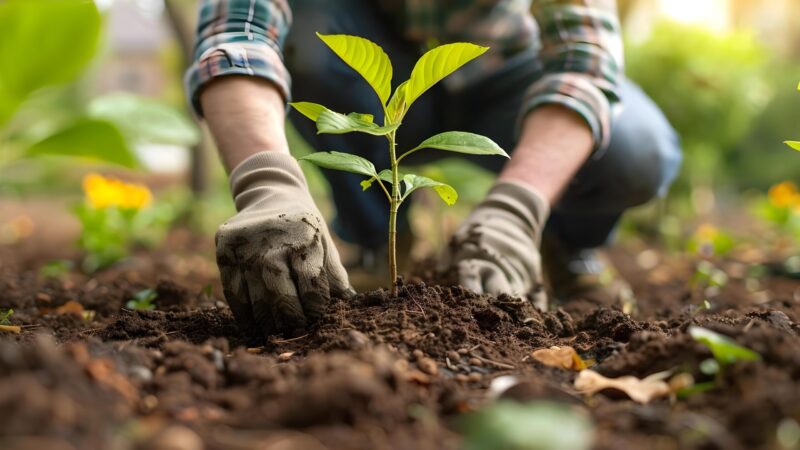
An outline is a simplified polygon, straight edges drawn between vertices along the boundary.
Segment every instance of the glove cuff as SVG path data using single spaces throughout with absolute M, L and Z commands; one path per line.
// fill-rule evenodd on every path
M 533 230 L 538 241 L 544 224 L 550 213 L 550 208 L 549 203 L 545 197 L 533 188 L 525 184 L 514 181 L 498 181 L 490 191 L 484 203 L 498 207 L 513 213 L 525 221 L 528 226 Z
M 294 191 L 299 190 L 308 196 L 308 189 L 306 180 L 296 159 L 291 154 L 274 151 L 265 151 L 254 154 L 243 161 L 232 170 L 229 177 L 230 189 L 235 201 L 237 210 L 240 211 L 261 197 L 260 193 L 280 191 Z

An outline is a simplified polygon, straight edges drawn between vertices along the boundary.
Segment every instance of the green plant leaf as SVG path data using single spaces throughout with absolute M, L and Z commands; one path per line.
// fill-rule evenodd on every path
M 397 87 L 388 104 L 387 109 L 387 114 L 385 120 L 385 124 L 399 122 L 400 118 L 404 115 L 407 109 L 406 96 L 406 91 L 409 81 L 410 80 L 406 80 Z
M 476 155 L 499 155 L 508 158 L 508 154 L 498 145 L 490 139 L 484 136 L 466 132 L 452 131 L 435 135 L 427 139 L 413 149 L 406 153 L 407 154 L 426 148 Z
M 761 359 L 759 354 L 747 348 L 738 345 L 732 339 L 704 328 L 696 326 L 690 326 L 688 331 L 694 340 L 707 346 L 710 350 L 715 358 L 720 364 L 725 365 L 740 361 L 757 361 Z
M 516 450 L 588 450 L 593 444 L 593 426 L 590 418 L 580 410 L 567 405 L 544 401 L 538 401 L 519 403 L 507 400 L 501 400 L 475 412 L 464 416 L 459 423 L 459 427 L 464 433 L 465 437 L 463 446 L 464 450 L 493 450 L 497 449 Z
M 784 143 L 794 150 L 800 151 L 800 141 L 785 141 Z
M 364 38 L 346 35 L 324 35 L 317 33 L 318 37 L 348 65 L 361 75 L 375 91 L 381 101 L 381 105 L 385 105 L 391 93 L 391 83 L 393 71 L 390 59 L 380 46 Z
M 83 118 L 34 144 L 25 151 L 28 156 L 38 156 L 45 155 L 75 157 L 115 164 L 132 168 L 137 167 L 138 163 L 128 146 L 124 137 L 117 127 L 108 121 Z
M 80 0 L 55 0 L 49 1 L 7 0 L 0 3 L 0 27 L 4 36 L 0 40 L 0 125 L 10 119 L 17 107 L 33 92 L 43 87 L 66 83 L 73 80 L 83 71 L 97 50 L 101 26 L 101 18 L 94 1 Z
M 377 176 L 372 176 L 371 178 L 364 180 L 360 183 L 363 191 L 368 190 L 378 178 L 391 184 L 393 182 L 392 177 L 392 173 L 390 169 L 383 169 Z
M 200 132 L 196 125 L 181 111 L 161 101 L 125 93 L 116 93 L 94 99 L 88 106 L 88 115 L 96 119 L 104 119 L 112 122 L 128 137 L 130 141 L 191 147 L 200 141 Z
M 319 134 L 343 134 L 353 132 L 360 132 L 378 136 L 382 136 L 390 133 L 398 128 L 400 124 L 393 124 L 385 126 L 380 126 L 362 118 L 366 116 L 370 118 L 373 116 L 363 114 L 353 113 L 345 115 L 326 109 L 320 113 L 316 122 L 317 128 Z
M 424 188 L 432 188 L 447 205 L 451 206 L 455 204 L 458 198 L 458 195 L 455 189 L 449 185 L 426 177 L 413 174 L 404 174 L 402 177 L 402 181 L 405 186 L 405 191 L 403 197 L 405 198 L 417 189 Z
M 472 60 L 486 52 L 490 48 L 468 43 L 453 43 L 437 47 L 425 53 L 416 63 L 405 90 L 405 96 L 406 109 L 410 107 L 417 98 L 441 80 Z
M 293 102 L 288 104 L 306 117 L 315 122 L 319 119 L 319 115 L 324 111 L 329 109 L 320 104 L 309 102 Z
M 373 164 L 365 158 L 353 154 L 338 152 L 318 152 L 307 155 L 298 160 L 310 162 L 320 167 L 330 169 L 359 174 L 371 177 L 376 177 L 377 173 Z

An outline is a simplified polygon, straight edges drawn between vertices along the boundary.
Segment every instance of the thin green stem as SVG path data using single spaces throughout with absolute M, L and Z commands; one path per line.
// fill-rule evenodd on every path
M 400 198 L 400 192 L 398 166 L 396 155 L 396 148 L 395 133 L 394 131 L 388 135 L 392 176 L 392 192 L 390 200 L 389 235 L 388 252 L 391 283 L 391 294 L 394 298 L 398 295 L 397 276 L 396 243 L 396 225 L 397 213 L 401 199 Z

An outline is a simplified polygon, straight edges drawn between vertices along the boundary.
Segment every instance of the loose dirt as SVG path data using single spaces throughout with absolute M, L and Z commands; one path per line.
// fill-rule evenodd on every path
M 631 315 L 618 308 L 576 303 L 542 313 L 523 300 L 507 296 L 478 296 L 457 286 L 436 286 L 426 277 L 410 277 L 394 299 L 381 290 L 363 294 L 350 301 L 332 299 L 324 322 L 304 335 L 290 339 L 278 336 L 257 344 L 241 334 L 223 301 L 210 258 L 205 241 L 181 235 L 160 251 L 139 253 L 130 262 L 91 277 L 72 272 L 59 279 L 44 279 L 35 269 L 44 261 L 25 255 L 16 260 L 14 251 L 0 250 L 0 308 L 13 308 L 12 324 L 22 326 L 22 334 L 0 334 L 0 449 L 254 449 L 437 449 L 460 448 L 459 417 L 486 404 L 491 380 L 513 374 L 520 383 L 502 395 L 522 401 L 543 399 L 569 403 L 589 412 L 595 424 L 598 449 L 697 449 L 778 448 L 777 428 L 791 420 L 800 423 L 800 282 L 782 278 L 763 278 L 757 297 L 737 277 L 714 299 L 711 311 L 699 311 L 688 283 L 694 262 L 671 260 L 648 272 L 637 268 L 633 256 L 620 251 L 614 256 L 632 284 L 639 303 Z M 539 364 L 530 355 L 536 349 L 570 345 L 586 360 L 596 361 L 592 369 L 606 376 L 646 376 L 666 370 L 690 372 L 698 382 L 710 380 L 697 367 L 711 354 L 685 332 L 692 323 L 724 334 L 761 354 L 762 361 L 736 363 L 724 372 L 717 388 L 682 400 L 664 398 L 643 406 L 617 394 L 582 396 L 572 388 L 576 373 Z M 158 292 L 155 311 L 132 311 L 123 306 L 136 292 L 147 287 Z

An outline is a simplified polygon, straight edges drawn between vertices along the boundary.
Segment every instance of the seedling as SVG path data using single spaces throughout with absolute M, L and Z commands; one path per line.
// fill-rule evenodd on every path
M 43 265 L 39 270 L 39 274 L 44 278 L 48 278 L 59 279 L 65 277 L 73 267 L 74 263 L 68 260 L 54 260 Z
M 728 275 L 722 270 L 718 268 L 710 262 L 702 259 L 697 265 L 695 272 L 691 277 L 690 284 L 693 290 L 699 291 L 706 296 L 712 297 L 718 294 L 721 289 L 728 283 Z
M 299 159 L 329 169 L 344 171 L 366 176 L 361 185 L 364 191 L 376 184 L 381 188 L 390 204 L 388 250 L 392 295 L 397 295 L 396 220 L 399 207 L 413 192 L 421 188 L 432 188 L 446 204 L 453 205 L 459 196 L 453 187 L 427 177 L 413 174 L 401 169 L 400 164 L 405 157 L 424 149 L 432 149 L 477 155 L 497 155 L 508 157 L 505 151 L 489 138 L 467 132 L 451 131 L 436 135 L 401 154 L 397 148 L 396 133 L 409 109 L 416 100 L 430 88 L 465 64 L 486 52 L 489 48 L 467 43 L 457 43 L 442 45 L 427 52 L 417 61 L 409 79 L 397 86 L 393 94 L 391 87 L 393 69 L 389 58 L 380 46 L 364 38 L 346 35 L 322 35 L 317 33 L 318 37 L 343 61 L 362 76 L 375 92 L 383 112 L 383 125 L 375 123 L 373 114 L 353 112 L 346 114 L 335 112 L 320 104 L 305 102 L 290 103 L 296 110 L 316 123 L 318 133 L 339 134 L 358 132 L 385 137 L 388 142 L 390 167 L 379 172 L 371 161 L 359 156 L 335 151 L 314 153 Z
M 9 319 L 12 314 L 14 313 L 13 309 L 9 309 L 5 311 L 0 310 L 0 332 L 5 332 L 17 334 L 21 333 L 21 327 L 12 325 Z
M 14 310 L 13 309 L 9 309 L 5 311 L 0 310 L 0 325 L 3 325 L 7 326 L 11 325 L 10 319 L 9 321 L 10 316 L 14 314 Z
M 737 344 L 730 338 L 698 326 L 690 326 L 688 331 L 694 340 L 706 346 L 712 353 L 713 357 L 700 362 L 699 369 L 702 374 L 715 377 L 713 380 L 695 384 L 681 389 L 677 393 L 678 398 L 684 399 L 694 395 L 712 390 L 717 387 L 723 372 L 728 365 L 738 361 L 757 361 L 761 359 L 760 355 L 752 350 Z
M 156 308 L 153 302 L 158 296 L 157 292 L 151 289 L 144 289 L 144 290 L 137 292 L 131 300 L 126 303 L 126 307 L 130 309 L 139 310 L 152 310 Z
M 704 328 L 695 326 L 691 326 L 688 331 L 694 340 L 707 346 L 720 366 L 725 366 L 738 361 L 757 361 L 761 359 L 759 354 L 745 347 L 738 345 L 734 341 L 727 337 Z

